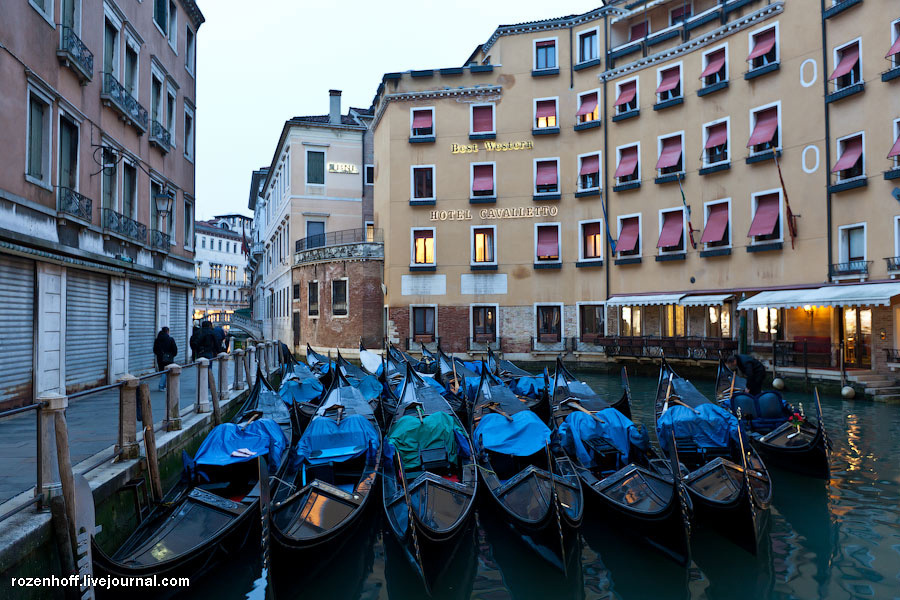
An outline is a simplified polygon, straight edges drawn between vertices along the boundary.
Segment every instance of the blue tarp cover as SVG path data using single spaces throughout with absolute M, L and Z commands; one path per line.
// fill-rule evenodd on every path
M 293 402 L 308 402 L 316 399 L 320 397 L 323 391 L 323 387 L 320 381 L 312 376 L 307 378 L 301 379 L 290 378 L 284 381 L 281 386 L 279 393 L 283 401 L 289 405 Z
M 512 421 L 508 420 L 505 416 L 494 413 L 489 413 L 483 416 L 474 433 L 475 442 L 477 446 L 495 452 L 515 456 L 529 456 L 543 449 L 549 443 L 550 435 L 550 430 L 532 411 L 521 411 L 512 415 Z
M 365 399 L 370 402 L 380 397 L 383 391 L 383 387 L 376 376 L 366 375 L 359 383 L 356 387 L 359 389 Z
M 736 440 L 738 435 L 738 423 L 736 418 L 726 410 L 714 404 L 707 402 L 696 406 L 696 412 L 685 406 L 670 404 L 668 408 L 659 418 L 657 424 L 657 430 L 660 446 L 668 453 L 673 429 L 676 438 L 690 438 L 698 447 L 705 448 L 715 447 L 720 448 L 727 447 L 731 438 Z
M 351 415 L 341 420 L 340 424 L 328 417 L 315 417 L 308 426 L 298 444 L 293 461 L 294 466 L 299 466 L 304 460 L 312 465 L 334 462 L 343 462 L 367 452 L 377 452 L 380 441 L 380 433 L 364 415 Z M 317 450 L 321 451 L 334 450 L 345 450 L 342 452 L 325 452 L 324 456 L 311 458 L 311 454 Z
M 593 454 L 585 445 L 585 441 L 595 439 L 602 439 L 611 445 L 623 455 L 623 462 L 627 462 L 632 442 L 636 447 L 642 447 L 647 444 L 645 433 L 639 430 L 632 421 L 613 408 L 606 408 L 595 414 L 604 422 L 599 422 L 590 415 L 582 412 L 574 412 L 569 414 L 559 429 L 560 436 L 563 447 L 570 455 L 574 454 L 584 466 L 594 466 Z
M 481 361 L 462 361 L 462 363 L 465 367 L 469 369 L 475 373 L 481 375 L 481 365 L 482 365 Z
M 537 376 L 519 377 L 511 386 L 512 390 L 518 395 L 534 398 L 540 397 L 544 393 L 545 384 L 544 375 Z
M 277 471 L 281 461 L 281 456 L 287 445 L 287 441 L 281 429 L 273 419 L 259 419 L 248 424 L 242 430 L 238 425 L 231 423 L 221 424 L 212 429 L 199 448 L 194 458 L 194 464 L 201 465 L 223 466 L 256 459 L 259 455 L 268 455 L 267 461 L 270 472 Z M 248 456 L 233 456 L 232 453 L 243 449 L 249 450 L 252 454 Z

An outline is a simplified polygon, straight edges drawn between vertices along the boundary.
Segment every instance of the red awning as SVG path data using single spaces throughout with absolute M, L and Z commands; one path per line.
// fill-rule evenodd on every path
M 472 121 L 473 119 L 473 132 L 490 132 L 494 130 L 493 119 L 493 106 L 475 106 L 473 109 Z
M 616 250 L 619 252 L 633 251 L 637 244 L 640 231 L 638 217 L 633 217 L 627 219 L 622 222 L 619 237 L 616 243 Z
M 709 54 L 707 61 L 707 65 L 699 77 L 704 78 L 710 76 L 718 72 L 724 66 L 726 58 L 725 50 L 724 48 Z
M 748 237 L 767 235 L 772 234 L 778 221 L 779 213 L 779 198 L 777 194 L 773 194 L 759 198 L 757 202 L 757 209 L 748 232 Z
M 659 94 L 676 88 L 680 82 L 680 69 L 676 67 L 663 71 L 661 76 L 661 80 L 656 92 Z
M 558 239 L 558 229 L 554 226 L 543 226 L 538 227 L 537 238 L 537 243 L 536 256 L 558 256 L 559 252 Z
M 413 120 L 412 127 L 413 129 L 428 128 L 432 127 L 432 112 L 429 110 L 413 110 Z
M 857 63 L 859 59 L 859 47 L 857 43 L 844 49 L 841 53 L 841 59 L 837 66 L 829 78 L 829 80 L 833 80 L 845 75 L 851 71 Z
M 580 172 L 579 170 L 579 175 L 585 175 L 599 173 L 599 155 L 590 155 L 582 158 Z
M 600 235 L 601 231 L 600 222 L 592 222 L 584 224 L 582 229 L 583 233 L 583 237 L 586 239 L 591 236 Z
M 631 175 L 635 172 L 638 162 L 638 149 L 636 146 L 623 149 L 621 152 L 620 160 L 615 173 L 615 177 L 623 177 Z
M 648 22 L 644 21 L 633 25 L 630 30 L 630 42 L 638 40 L 645 37 L 647 35 L 649 27 L 648 26 Z
M 756 125 L 751 135 L 747 145 L 748 148 L 754 146 L 771 142 L 778 126 L 778 117 L 777 108 L 772 107 L 756 114 Z
M 576 114 L 578 116 L 584 116 L 593 113 L 597 106 L 598 102 L 597 93 L 592 93 L 581 97 L 581 105 Z
M 775 45 L 776 39 L 776 32 L 773 26 L 773 28 L 760 33 L 754 36 L 754 44 L 753 48 L 746 59 L 749 61 L 762 56 L 770 52 Z
M 897 139 L 891 149 L 888 155 L 888 158 L 892 158 L 900 155 L 900 135 Z
M 482 191 L 492 191 L 494 187 L 493 178 L 493 165 L 475 165 L 473 168 L 473 191 L 477 192 Z
M 554 161 L 543 161 L 537 163 L 536 185 L 557 185 L 557 163 Z
M 890 49 L 885 58 L 889 58 L 896 54 L 900 53 L 900 37 L 899 35 L 893 43 Z
M 705 149 L 710 149 L 727 143 L 727 122 L 723 122 L 710 126 L 708 129 L 708 137 L 705 145 Z
M 546 41 L 542 41 L 536 42 L 536 47 L 540 48 L 541 47 L 550 47 L 555 45 L 555 41 L 551 40 L 544 40 Z
M 635 98 L 637 89 L 637 81 L 630 81 L 620 86 L 619 95 L 614 104 L 614 106 L 621 106 L 629 103 Z
M 855 137 L 844 142 L 844 147 L 843 152 L 831 171 L 836 173 L 853 167 L 860 158 L 862 154 L 863 146 L 861 137 Z
M 700 242 L 703 243 L 712 243 L 722 241 L 728 224 L 728 205 L 724 203 L 712 205 Z
M 683 234 L 683 211 L 665 213 L 662 228 L 658 242 L 657 247 L 661 248 L 665 248 L 679 245 L 681 239 Z
M 536 108 L 536 118 L 549 117 L 556 116 L 556 105 L 555 101 L 551 100 L 545 100 L 543 101 L 538 101 Z
M 661 169 L 676 166 L 681 158 L 682 152 L 681 136 L 675 136 L 662 140 L 662 147 L 656 168 Z

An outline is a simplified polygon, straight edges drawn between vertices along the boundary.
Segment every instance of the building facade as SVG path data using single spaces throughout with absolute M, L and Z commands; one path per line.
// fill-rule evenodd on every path
M 193 0 L 149 0 L 145 2 L 61 0 L 32 0 L 5 5 L 0 27 L 0 107 L 0 131 L 4 132 L 4 158 L 0 165 L 0 295 L 3 299 L 7 350 L 0 359 L 0 408 L 31 403 L 42 392 L 67 393 L 112 382 L 122 373 L 136 374 L 156 369 L 151 346 L 159 327 L 169 325 L 179 347 L 179 360 L 184 360 L 194 275 L 193 258 L 196 35 L 204 19 Z
M 784 368 L 797 367 L 802 353 L 814 367 L 886 368 L 898 324 L 893 312 L 900 286 L 892 282 L 898 251 L 897 206 L 892 195 L 897 167 L 900 98 L 894 88 L 900 49 L 899 15 L 874 14 L 876 3 L 847 0 L 815 4 L 745 0 L 613 2 L 585 14 L 499 27 L 460 67 L 385 74 L 374 101 L 375 225 L 385 232 L 385 275 L 388 330 L 393 341 L 411 348 L 439 339 L 445 350 L 479 352 L 489 345 L 525 359 L 566 351 L 580 357 L 661 355 L 704 360 L 740 347 L 778 358 Z M 810 27 L 811 14 L 824 26 Z
M 194 307 L 193 318 L 195 323 L 207 319 L 215 321 L 222 315 L 250 308 L 250 271 L 248 266 L 249 238 L 252 227 L 252 219 L 242 215 L 233 214 L 217 216 L 208 221 L 195 221 L 195 234 L 196 246 L 195 265 L 197 286 L 194 291 L 193 303 Z

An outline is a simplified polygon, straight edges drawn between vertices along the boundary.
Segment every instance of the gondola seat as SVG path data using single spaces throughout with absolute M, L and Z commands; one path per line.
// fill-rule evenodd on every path
M 770 431 L 785 421 L 787 416 L 785 406 L 779 393 L 768 391 L 755 396 L 745 393 L 736 393 L 731 401 L 732 410 L 736 414 L 738 409 L 740 409 L 743 421 L 748 422 L 752 431 L 764 433 Z

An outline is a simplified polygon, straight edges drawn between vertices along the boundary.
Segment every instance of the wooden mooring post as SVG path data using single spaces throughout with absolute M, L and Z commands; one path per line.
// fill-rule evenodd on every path
M 148 384 L 142 383 L 138 389 L 138 397 L 140 402 L 142 413 L 143 437 L 148 470 L 153 498 L 158 501 L 162 499 L 162 490 L 154 428 L 154 424 L 152 414 L 152 406 Z
M 217 425 L 221 423 L 220 403 L 219 393 L 212 367 L 207 369 L 208 377 L 208 384 L 209 394 L 212 400 L 213 424 Z

